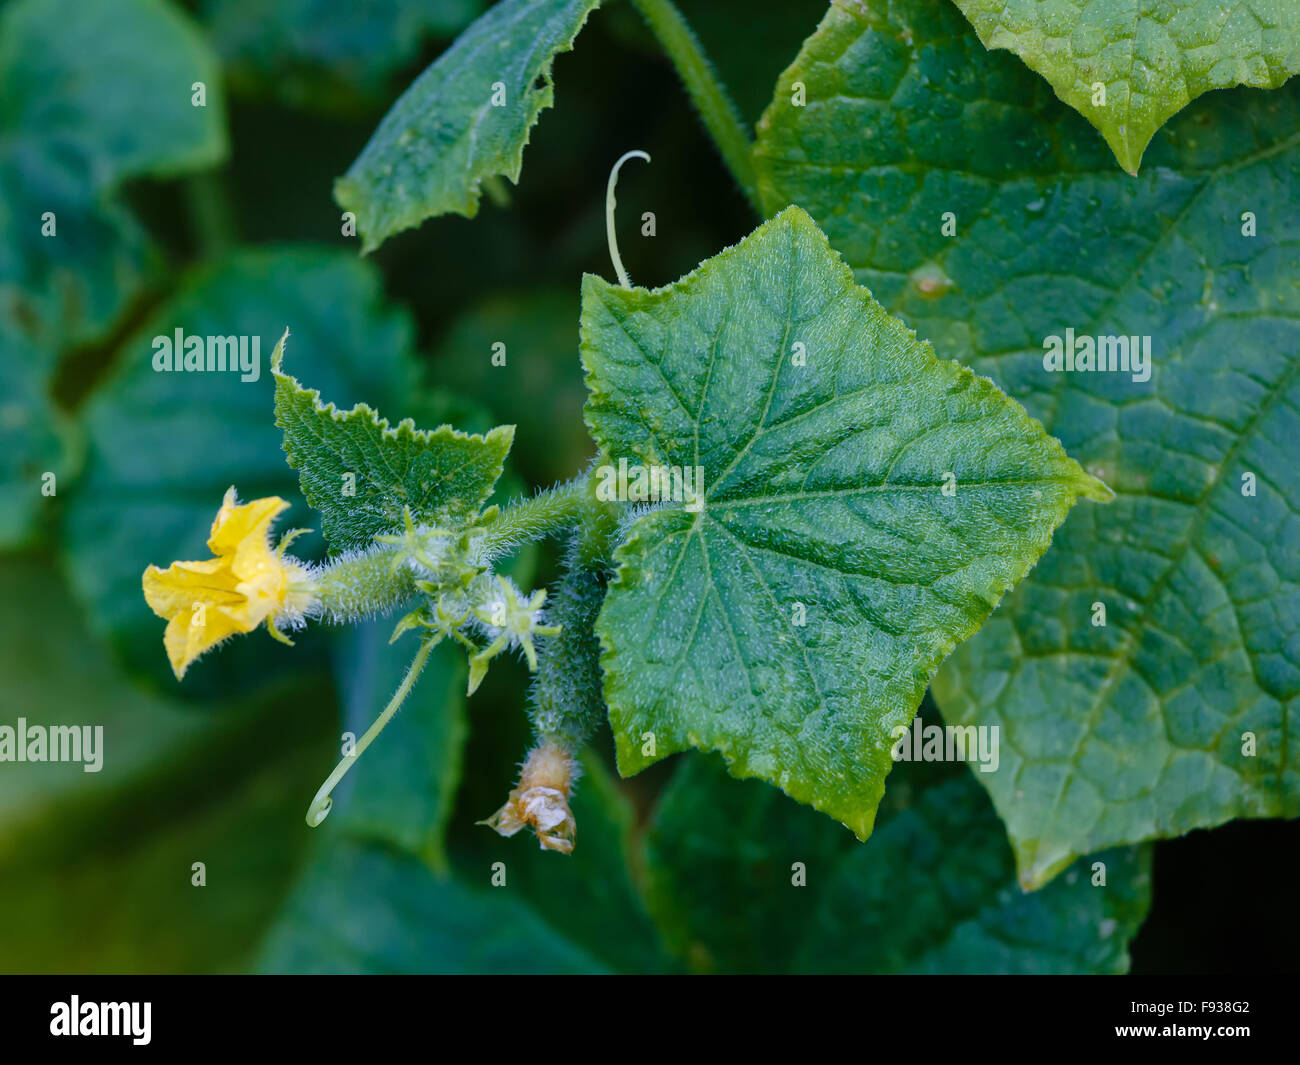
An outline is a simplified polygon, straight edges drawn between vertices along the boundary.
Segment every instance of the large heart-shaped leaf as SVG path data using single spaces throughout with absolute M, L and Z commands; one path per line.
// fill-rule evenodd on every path
M 759 776 L 868 836 L 890 764 L 890 730 L 910 720 L 934 671 L 956 643 L 975 632 L 1004 593 L 1033 566 L 1078 495 L 1109 499 L 1105 486 L 1081 470 L 1042 428 L 987 380 L 935 355 L 859 286 L 806 213 L 792 207 L 679 282 L 659 290 L 621 289 L 592 276 L 584 278 L 581 345 L 588 386 L 587 422 L 612 467 L 655 467 L 696 485 L 703 499 L 658 507 L 638 521 L 617 556 L 619 569 L 597 623 L 620 770 L 627 775 L 690 745 L 724 752 L 736 777 Z
M 1296 553 L 1300 473 L 1287 452 L 1300 430 L 1300 258 L 1294 189 L 1300 170 L 1300 91 L 1218 93 L 1159 132 L 1137 180 L 1114 170 L 1091 130 L 1010 56 L 986 52 L 952 7 L 908 0 L 883 7 L 833 7 L 779 85 L 756 148 L 765 201 L 772 212 L 792 201 L 806 206 L 889 309 L 1016 397 L 1119 495 L 1112 508 L 1078 511 L 1064 526 L 1051 553 L 975 639 L 962 646 L 936 678 L 935 695 L 950 722 L 1001 726 L 1006 742 L 1000 771 L 981 776 L 1008 828 L 1025 885 L 1042 885 L 1076 856 L 1120 843 L 1172 836 L 1235 817 L 1300 815 L 1300 730 L 1294 722 L 1300 687 L 1300 568 Z M 1069 329 L 1081 336 L 1150 338 L 1149 374 L 1048 371 L 1044 355 Z M 803 82 L 807 106 L 791 106 L 794 82 Z

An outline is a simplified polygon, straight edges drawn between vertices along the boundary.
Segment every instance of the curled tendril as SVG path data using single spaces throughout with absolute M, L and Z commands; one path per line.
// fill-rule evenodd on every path
M 638 158 L 650 163 L 650 157 L 646 152 L 639 150 L 632 150 L 623 154 L 615 163 L 608 177 L 605 207 L 606 211 L 607 239 L 612 262 L 621 285 L 629 289 L 633 286 L 622 262 L 617 245 L 614 216 L 615 212 L 615 191 L 619 170 L 628 159 Z

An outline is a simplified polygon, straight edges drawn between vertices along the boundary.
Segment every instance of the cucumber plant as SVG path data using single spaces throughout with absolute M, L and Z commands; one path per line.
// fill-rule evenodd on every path
M 284 371 L 285 337 L 271 358 L 284 450 L 321 522 L 334 557 L 315 568 L 270 545 L 266 515 L 288 506 L 280 499 L 224 503 L 209 540 L 216 559 L 149 569 L 144 583 L 151 606 L 169 621 L 167 642 L 178 677 L 200 653 L 263 622 L 274 636 L 315 619 L 346 623 L 415 603 L 392 634 L 415 633 L 418 648 L 397 694 L 321 788 L 306 817 L 315 826 L 329 813 L 331 791 L 398 709 L 435 645 L 447 638 L 465 647 L 471 695 L 496 654 L 517 649 L 536 676 L 530 705 L 536 739 L 508 801 L 488 822 L 505 835 L 531 826 L 544 848 L 570 852 L 577 831 L 568 800 L 580 748 L 607 716 L 625 775 L 690 746 L 723 753 L 734 776 L 761 778 L 869 837 L 900 727 L 910 723 L 937 668 L 957 643 L 972 635 L 1048 547 L 1053 532 L 1080 497 L 1107 503 L 1114 495 L 988 379 L 938 356 L 861 287 L 808 213 L 792 205 L 673 285 L 651 291 L 632 286 L 619 256 L 614 221 L 615 165 L 607 189 L 608 240 L 619 283 L 583 278 L 579 347 L 589 394 L 585 415 L 599 457 L 572 481 L 505 507 L 484 507 L 509 453 L 512 426 L 481 434 L 389 423 L 365 404 L 342 413 Z M 517 176 L 528 130 L 549 95 L 553 52 L 570 43 L 593 4 L 503 3 L 477 23 L 396 104 L 337 191 L 369 246 L 398 227 L 447 209 L 474 214 L 482 180 Z M 520 544 L 555 534 L 572 540 L 557 594 L 521 591 L 497 562 Z M 487 40 L 503 73 L 483 99 L 471 91 Z
M 753 221 L 675 282 L 634 285 L 617 240 L 616 182 L 635 145 L 586 161 L 587 198 L 597 218 L 602 184 L 611 274 L 559 278 L 581 309 L 558 324 L 584 384 L 589 457 L 544 491 L 520 493 L 514 429 L 416 383 L 411 323 L 384 305 L 375 270 L 360 256 L 223 247 L 221 216 L 201 180 L 187 186 L 211 262 L 168 287 L 121 186 L 168 178 L 224 158 L 220 64 L 202 33 L 164 0 L 116 0 L 140 46 L 136 72 L 150 122 L 77 76 L 80 55 L 117 28 L 111 11 L 64 35 L 69 0 L 16 0 L 0 12 L 0 185 L 15 217 L 44 217 L 77 244 L 27 236 L 0 252 L 0 296 L 14 294 L 1 372 L 40 427 L 5 449 L 6 475 L 79 479 L 61 532 L 63 567 L 95 630 L 146 672 L 157 655 L 157 621 L 182 692 L 255 690 L 294 661 L 319 662 L 319 629 L 344 630 L 329 652 L 351 728 L 364 708 L 367 726 L 348 734 L 305 817 L 323 842 L 271 937 L 262 963 L 269 968 L 342 966 L 366 943 L 326 944 L 313 931 L 342 896 L 386 895 L 413 928 L 439 928 L 439 911 L 463 913 L 468 936 L 510 927 L 544 967 L 639 969 L 663 962 L 585 925 L 577 947 L 454 879 L 445 847 L 468 729 L 460 701 L 484 698 L 511 655 L 528 669 L 519 776 L 471 816 L 505 837 L 530 829 L 546 858 L 538 898 L 579 892 L 579 877 L 617 883 L 671 953 L 700 968 L 1119 970 L 1151 899 L 1149 843 L 1234 819 L 1300 816 L 1295 469 L 1287 447 L 1299 407 L 1295 4 L 835 0 L 782 70 L 753 131 L 670 0 L 631 0 L 679 77 Z M 417 21 L 395 4 L 351 13 L 364 27 L 356 42 L 330 36 L 342 16 L 311 0 L 278 9 L 264 31 L 292 51 L 285 78 L 259 69 L 239 0 L 199 5 L 238 88 L 266 79 L 281 102 L 375 98 L 426 31 L 465 27 L 393 105 L 334 187 L 339 230 L 362 257 L 435 216 L 507 209 L 541 113 L 556 103 L 555 57 L 575 47 L 600 0 L 505 0 L 424 6 Z M 58 357 L 161 342 L 170 356 L 152 366 L 128 359 L 72 414 L 53 398 Z M 629 777 L 691 748 L 635 831 L 626 796 L 586 747 L 611 741 L 619 774 Z M 786 931 L 775 893 L 749 890 L 776 870 L 813 899 Z M 0 545 L 23 546 L 39 526 L 30 501 L 0 513 Z M 242 377 L 212 371 L 213 341 L 252 337 Z M 391 42 L 358 87 L 338 77 L 362 43 Z M 560 561 L 555 581 L 534 574 L 534 544 L 552 540 Z M 196 448 L 172 450 L 180 425 L 203 441 L 205 475 L 192 470 Z M 407 656 L 399 673 L 375 666 L 386 639 Z M 262 390 L 256 340 L 278 338 Z M 232 639 L 263 627 L 292 651 Z M 318 525 L 327 555 L 313 556 L 302 529 Z M 978 762 L 970 772 L 895 762 Z M 400 802 L 382 794 L 400 759 Z M 191 666 L 220 645 L 220 669 Z

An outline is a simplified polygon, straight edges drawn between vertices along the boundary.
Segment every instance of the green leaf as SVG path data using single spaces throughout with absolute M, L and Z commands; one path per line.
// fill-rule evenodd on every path
M 238 89 L 271 95 L 289 105 L 336 115 L 383 96 L 393 75 L 416 57 L 427 35 L 451 36 L 480 14 L 484 0 L 369 0 L 360 4 L 341 4 L 331 0 L 205 0 L 201 11 L 233 82 Z
M 159 258 L 143 228 L 122 205 L 87 182 L 87 157 L 65 145 L 49 145 L 22 139 L 6 144 L 0 132 L 0 295 L 0 312 L 27 336 L 33 348 L 28 357 L 30 367 L 40 367 L 43 379 L 52 375 L 61 352 L 73 345 L 101 338 L 139 295 L 158 269 Z
M 341 836 L 320 845 L 313 865 L 294 893 L 266 942 L 258 968 L 269 973 L 519 973 L 542 974 L 602 972 L 602 966 L 551 930 L 510 891 L 508 877 L 506 886 L 473 891 L 453 880 L 436 877 L 414 858 Z
M 0 549 L 10 549 L 29 540 L 43 506 L 54 502 L 57 493 L 75 471 L 81 439 L 71 419 L 54 405 L 48 394 L 48 378 L 41 368 L 42 358 L 31 343 L 8 319 L 0 317 L 0 423 Z M 52 473 L 53 482 L 45 480 Z
M 701 470 L 705 501 L 696 514 L 679 505 L 655 508 L 636 523 L 616 557 L 619 567 L 597 624 L 620 771 L 626 775 L 690 746 L 721 751 L 737 777 L 758 776 L 836 818 L 866 839 L 890 768 L 890 730 L 910 721 L 935 670 L 954 645 L 976 631 L 1004 593 L 1026 574 L 1078 496 L 1109 499 L 1107 487 L 1083 472 L 1042 428 L 987 381 L 935 354 L 859 287 L 805 212 L 792 207 L 673 286 L 653 291 L 618 288 L 590 275 L 584 278 L 581 349 L 588 376 L 587 423 L 610 463 Z
M 0 15 L 0 130 L 7 137 L 53 143 L 81 152 L 91 186 L 103 189 L 130 177 L 163 177 L 218 164 L 226 155 L 220 76 L 216 59 L 188 17 L 163 0 L 106 0 L 88 5 L 77 0 L 17 0 Z M 207 86 L 206 107 L 192 106 L 192 84 L 201 81 Z
M 1116 850 L 1081 863 L 1045 891 L 1026 895 L 1015 885 L 1013 860 L 992 806 L 965 770 L 920 790 L 910 804 L 885 817 L 870 841 L 861 843 L 761 784 L 730 782 L 715 761 L 691 755 L 679 768 L 661 799 L 645 845 L 652 909 L 679 951 L 700 971 L 858 973 L 1113 973 L 1128 968 L 1127 944 L 1142 923 L 1150 903 L 1150 859 L 1143 849 Z M 1106 863 L 1106 886 L 1093 886 L 1093 860 Z M 909 781 L 918 766 L 898 770 Z
M 159 263 L 144 231 L 112 195 L 126 178 L 169 175 L 220 161 L 226 150 L 221 100 L 215 61 L 187 18 L 160 0 L 114 0 L 87 6 L 72 0 L 20 0 L 0 10 L 0 309 L 6 394 L 14 398 L 13 414 L 0 422 L 0 432 L 16 431 L 22 440 L 4 449 L 0 464 L 0 481 L 13 485 L 0 516 L 0 546 L 11 546 L 30 538 L 41 472 L 70 473 L 66 420 L 54 410 L 49 391 L 60 353 L 72 345 L 100 339 L 140 293 Z M 210 83 L 208 108 L 192 107 L 190 85 L 198 79 Z
M 273 390 L 265 359 L 287 325 L 295 330 L 303 363 L 311 362 L 313 378 L 336 397 L 368 398 L 386 405 L 410 404 L 417 370 L 412 351 L 413 327 L 408 315 L 385 303 L 376 270 L 351 255 L 305 248 L 241 251 L 184 277 L 172 300 L 158 309 L 121 347 L 119 364 L 83 409 L 89 444 L 85 474 L 68 501 L 63 544 L 68 573 L 98 632 L 107 634 L 127 661 L 175 691 L 162 651 L 162 622 L 148 610 L 139 588 L 145 566 L 208 557 L 205 544 L 224 491 L 233 484 L 244 499 L 277 494 L 291 500 L 297 495 L 294 473 L 286 466 L 273 416 Z M 311 631 L 292 652 L 258 634 L 232 642 L 186 675 L 185 691 L 208 688 L 228 693 L 235 683 L 259 684 L 277 668 L 300 669 L 308 660 Z M 155 337 L 174 338 L 176 328 L 186 336 L 243 336 L 259 350 L 257 381 L 242 381 L 243 372 L 156 372 L 153 367 Z M 314 516 L 303 506 L 286 514 L 281 528 L 315 525 Z
M 417 225 L 430 217 L 451 212 L 473 217 L 477 212 L 483 180 L 503 176 L 518 184 L 524 148 L 541 111 L 553 104 L 552 63 L 559 52 L 567 51 L 598 0 L 502 0 L 468 28 L 448 50 L 422 74 L 390 110 L 356 161 L 336 184 L 335 195 L 340 206 L 355 213 L 366 253 L 394 234 Z M 492 104 L 498 85 L 504 93 L 502 106 Z
M 56 571 L 44 559 L 27 556 L 0 561 L 0 667 L 6 679 L 6 705 L 0 727 L 65 727 L 102 729 L 88 773 L 83 762 L 4 762 L 0 775 L 0 907 L 6 915 L 5 935 L 0 938 L 0 964 L 6 971 L 114 973 L 229 970 L 243 965 L 288 887 L 306 842 L 300 812 L 315 783 L 323 730 L 334 731 L 328 688 L 273 688 L 255 703 L 234 704 L 223 715 L 207 715 L 131 686 L 92 638 Z M 204 862 L 206 885 L 193 885 L 195 861 Z
M 1266 89 L 1277 88 L 1300 69 L 1300 4 L 1295 0 L 1166 0 L 1156 5 L 1125 0 L 1075 0 L 1062 4 L 1033 3 L 1028 0 L 955 0 L 988 49 L 1009 49 L 1049 82 L 1059 98 L 1085 116 L 1102 134 L 1123 169 L 1135 175 L 1152 136 L 1174 114 L 1206 91 L 1242 85 Z
M 346 777 L 334 796 L 334 811 L 321 832 L 333 832 L 340 824 L 357 836 L 382 841 L 419 857 L 439 872 L 446 868 L 445 836 L 460 778 L 464 747 L 468 734 L 465 701 L 464 656 L 446 644 L 433 652 L 410 696 L 365 757 L 363 766 Z M 389 645 L 392 621 L 384 620 L 358 624 L 343 634 L 334 661 L 346 729 L 358 738 L 369 727 L 404 676 L 418 641 L 410 637 Z
M 935 695 L 949 722 L 1000 726 L 1007 741 L 1000 771 L 980 776 L 1007 825 L 1024 884 L 1040 886 L 1077 856 L 1122 843 L 1170 837 L 1235 818 L 1300 815 L 1300 729 L 1296 725 L 1300 580 L 1294 553 L 1300 473 L 1286 451 L 1298 432 L 1300 317 L 1293 189 L 1300 166 L 1300 91 L 1217 93 L 1158 133 L 1137 180 L 1112 169 L 1088 127 L 1010 56 L 985 51 L 954 9 L 913 0 L 882 10 L 833 9 L 779 84 L 756 151 L 768 209 L 793 201 L 808 207 L 858 274 L 895 314 L 1014 396 L 1119 496 L 1104 513 L 1087 507 L 1066 521 L 1051 552 L 975 638 L 962 646 L 935 679 Z M 1091 336 L 1151 336 L 1153 373 L 1144 383 L 1129 374 L 1045 371 L 1044 340 L 1068 329 Z M 806 83 L 808 106 L 788 106 L 796 80 Z M 1094 602 L 1106 605 L 1106 626 L 1093 625 Z M 1243 495 L 1245 473 L 1256 475 L 1256 495 Z M 955 216 L 955 237 L 943 233 L 944 211 Z
M 375 535 L 401 528 L 407 507 L 417 524 L 463 524 L 477 513 L 494 489 L 513 439 L 513 426 L 499 426 L 482 436 L 461 432 L 445 424 L 433 430 L 419 430 L 409 418 L 392 427 L 364 402 L 345 412 L 323 404 L 318 391 L 306 389 L 280 369 L 285 341 L 283 336 L 272 354 L 271 365 L 275 382 L 275 424 L 284 431 L 284 450 L 290 466 L 298 471 L 303 494 L 314 508 L 321 512 L 324 532 L 333 553 L 369 547 Z
M 31 536 L 40 472 L 68 473 L 67 424 L 54 410 L 49 392 L 59 353 L 72 344 L 98 339 L 138 293 L 157 263 L 144 231 L 110 196 L 126 177 L 169 174 L 218 161 L 226 151 L 214 62 L 186 18 L 159 0 L 119 0 L 87 6 L 71 0 L 20 0 L 0 10 L 0 312 L 6 393 L 14 405 L 11 415 L 0 422 L 0 432 L 16 431 L 22 440 L 3 450 L 0 479 L 13 487 L 0 514 L 0 545 L 11 546 Z M 206 78 L 214 82 L 209 110 L 190 105 L 190 83 Z

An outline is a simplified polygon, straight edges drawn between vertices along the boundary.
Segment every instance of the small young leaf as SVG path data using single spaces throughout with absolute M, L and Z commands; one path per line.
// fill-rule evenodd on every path
M 612 464 L 701 471 L 705 504 L 697 510 L 665 506 L 641 518 L 616 557 L 620 566 L 597 624 L 620 771 L 629 774 L 689 746 L 722 751 L 736 777 L 760 776 L 868 836 L 890 766 L 890 730 L 912 718 L 932 674 L 956 643 L 975 632 L 1000 599 L 1034 564 L 1079 495 L 1107 501 L 1110 490 L 1078 467 L 1040 426 L 987 380 L 935 354 L 860 288 L 805 212 L 792 207 L 673 286 L 653 291 L 617 288 L 591 275 L 584 279 L 581 347 L 589 391 L 586 421 Z
M 450 212 L 472 217 L 477 213 L 483 180 L 503 175 L 518 184 L 524 147 L 541 111 L 553 104 L 552 64 L 557 53 L 569 50 L 584 22 L 601 0 L 503 0 L 470 26 L 454 45 L 424 72 L 390 110 L 356 161 L 336 184 L 335 195 L 340 206 L 355 213 L 366 253 L 389 237 L 434 216 Z
M 1164 0 L 1157 4 L 1135 3 L 1131 0 L 1075 0 L 1062 4 L 1026 3 L 1021 0 L 955 0 L 987 48 L 1011 50 L 1051 84 L 1058 97 L 1085 116 L 1102 134 L 1123 169 L 1136 175 L 1147 144 L 1168 118 L 1206 91 L 1243 85 L 1266 89 L 1279 87 L 1300 69 L 1300 4 L 1295 0 Z
M 513 439 L 513 426 L 498 426 L 484 435 L 464 433 L 445 425 L 432 430 L 418 430 L 409 417 L 393 428 L 365 403 L 343 413 L 322 403 L 318 391 L 306 389 L 280 370 L 287 333 L 276 346 L 271 363 L 275 384 L 276 425 L 284 430 L 284 448 L 290 466 L 299 472 L 301 487 L 309 503 L 321 513 L 326 538 L 334 552 L 369 547 L 375 535 L 401 528 L 406 507 L 417 524 L 463 523 L 482 507 L 500 476 Z

